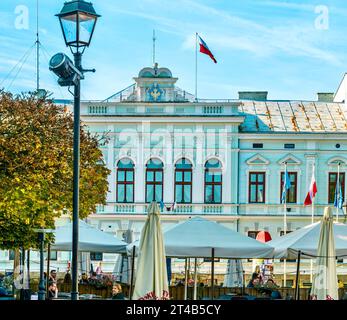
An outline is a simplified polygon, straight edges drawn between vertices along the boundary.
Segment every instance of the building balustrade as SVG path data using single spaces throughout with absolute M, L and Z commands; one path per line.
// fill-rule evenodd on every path
M 180 106 L 172 102 L 173 109 L 169 103 L 164 103 L 153 105 L 143 108 L 143 106 L 134 104 L 130 107 L 121 103 L 90 102 L 89 102 L 82 103 L 81 111 L 81 115 L 91 115 L 95 116 L 102 115 L 124 115 L 139 116 L 151 114 L 157 114 L 171 116 L 181 115 L 182 116 L 204 116 L 208 115 L 212 116 L 214 115 L 218 116 L 222 115 L 227 116 L 240 116 L 238 110 L 237 104 L 231 104 L 221 102 L 197 103 L 193 103 L 188 105 Z
M 233 204 L 229 203 L 215 204 L 195 203 L 189 204 L 176 204 L 174 210 L 172 210 L 172 203 L 166 203 L 161 210 L 162 215 L 187 215 L 229 215 L 233 216 L 237 215 L 242 216 L 254 216 L 258 215 L 275 216 L 284 216 L 284 208 L 283 204 Z M 120 215 L 146 215 L 149 204 L 147 203 L 116 203 L 110 202 L 106 205 L 98 205 L 95 215 L 101 216 Z M 301 204 L 294 204 L 287 208 L 287 216 L 304 216 L 311 217 L 311 207 L 305 207 Z M 317 217 L 322 215 L 326 204 L 316 204 L 314 215 Z M 343 218 L 341 212 L 340 216 Z

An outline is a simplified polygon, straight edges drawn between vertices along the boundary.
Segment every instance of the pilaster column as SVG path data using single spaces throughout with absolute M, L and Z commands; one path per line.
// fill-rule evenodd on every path
M 194 203 L 204 203 L 204 171 L 205 173 L 204 164 L 204 153 L 205 155 L 204 148 L 204 136 L 202 126 L 197 126 L 196 139 L 196 162 L 193 171 L 193 186 L 192 199 Z
M 107 201 L 110 202 L 115 202 L 116 200 L 116 173 L 115 154 L 114 150 L 115 144 L 115 138 L 116 137 L 112 136 L 107 146 L 107 159 L 105 159 L 107 162 L 107 166 L 111 173 L 108 177 L 109 189 L 110 190 L 107 196 Z M 108 131 L 111 132 L 114 130 L 113 125 L 109 125 L 108 127 Z
M 145 169 L 146 169 L 144 161 L 145 161 L 144 156 L 144 137 L 141 130 L 138 134 L 137 156 L 137 162 L 135 165 L 135 188 L 134 201 L 137 202 L 145 202 Z
M 173 157 L 173 148 L 174 138 L 173 134 L 171 134 L 164 138 L 166 138 L 166 145 L 164 146 L 165 150 L 165 155 L 164 174 L 164 203 L 172 203 L 175 201 L 174 198 L 174 173 L 175 169 Z

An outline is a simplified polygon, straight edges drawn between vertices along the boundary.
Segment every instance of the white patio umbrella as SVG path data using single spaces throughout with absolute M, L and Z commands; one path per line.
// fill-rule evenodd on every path
M 169 294 L 166 259 L 164 243 L 160 221 L 160 211 L 158 203 L 154 202 L 149 206 L 147 219 L 141 233 L 137 271 L 134 290 L 132 297 L 135 300 L 165 300 L 169 299 Z
M 243 268 L 242 261 L 239 259 L 229 259 L 227 265 L 226 273 L 224 277 L 223 287 L 231 288 L 235 288 L 235 287 L 239 288 L 243 287 Z
M 215 253 L 215 258 L 243 259 L 250 258 L 272 258 L 273 252 L 273 248 L 266 243 L 262 243 L 243 234 L 232 230 L 216 222 L 197 216 L 170 227 L 164 233 L 165 249 L 167 257 L 186 258 L 211 258 L 211 250 L 214 249 Z M 134 246 L 138 247 L 138 240 L 127 246 L 128 255 L 130 255 Z
M 252 258 L 268 258 L 272 257 L 273 248 L 266 244 L 251 238 L 238 232 L 232 230 L 216 222 L 198 216 L 180 223 L 169 228 L 164 232 L 165 248 L 167 257 L 186 258 L 211 258 L 211 269 L 212 295 L 213 297 L 214 275 L 214 258 L 229 258 L 233 259 Z M 138 247 L 138 242 L 134 241 L 127 248 L 129 255 L 134 253 L 133 249 Z
M 112 235 L 102 231 L 92 226 L 81 220 L 79 222 L 79 244 L 78 248 L 80 252 L 94 252 L 117 253 L 125 253 L 126 249 L 127 243 L 123 242 Z M 54 231 L 55 241 L 51 246 L 51 250 L 62 251 L 72 251 L 72 222 L 58 228 Z
M 291 259 L 297 259 L 299 252 L 301 253 L 301 258 L 311 259 L 319 254 L 317 253 L 321 227 L 322 222 L 321 221 L 311 224 L 266 243 L 274 248 L 273 254 L 273 258 L 280 259 L 284 258 Z M 332 222 L 333 234 L 335 243 L 336 257 L 347 257 L 347 225 L 342 223 Z
M 333 216 L 330 207 L 326 207 L 324 213 L 321 225 L 317 254 L 316 267 L 316 271 L 313 278 L 313 282 L 311 296 L 312 300 L 338 300 L 338 294 L 337 283 L 338 283 L 336 271 L 336 260 L 335 243 L 333 231 Z

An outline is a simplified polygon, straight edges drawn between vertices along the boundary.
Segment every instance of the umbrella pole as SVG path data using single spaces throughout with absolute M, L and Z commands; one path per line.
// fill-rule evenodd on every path
M 299 292 L 300 286 L 299 288 L 300 274 L 300 263 L 301 255 L 301 251 L 298 252 L 297 263 L 296 279 L 295 292 L 295 300 L 300 300 L 300 296 Z
M 132 252 L 131 269 L 131 278 L 130 285 L 129 296 L 129 300 L 133 299 L 132 298 L 133 292 L 134 273 L 135 256 L 136 247 L 134 244 Z
M 313 279 L 313 259 L 310 259 L 310 281 L 312 285 Z M 311 220 L 311 224 L 315 223 L 314 222 L 314 197 L 312 200 L 312 209 Z
M 30 289 L 30 249 L 28 249 L 27 252 L 27 282 L 29 287 L 27 288 Z
M 185 262 L 185 283 L 184 296 L 184 300 L 187 300 L 187 290 L 188 274 L 188 260 L 186 257 Z
M 215 252 L 214 248 L 212 248 L 212 252 L 211 257 L 212 255 L 211 270 L 211 300 L 214 300 L 214 264 Z
M 195 258 L 194 265 L 194 300 L 197 300 L 197 258 Z
M 46 297 L 48 297 L 49 278 L 50 266 L 50 259 L 51 247 L 49 242 L 47 252 L 47 269 L 46 274 L 47 272 L 46 279 Z

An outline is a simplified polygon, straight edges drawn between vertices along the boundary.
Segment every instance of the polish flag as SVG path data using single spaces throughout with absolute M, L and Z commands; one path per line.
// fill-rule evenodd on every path
M 312 204 L 312 201 L 315 196 L 317 192 L 317 187 L 314 175 L 314 170 L 313 170 L 311 182 L 309 191 L 306 197 L 304 202 L 304 206 L 307 206 Z

